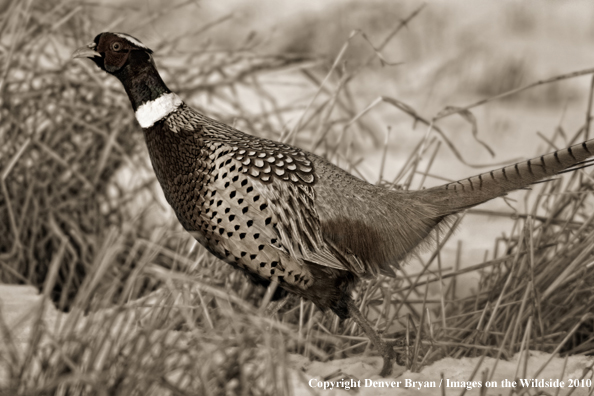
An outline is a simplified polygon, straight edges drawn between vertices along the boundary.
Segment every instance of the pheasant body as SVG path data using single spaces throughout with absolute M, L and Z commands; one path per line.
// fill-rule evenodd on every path
M 167 198 L 184 228 L 218 258 L 249 274 L 252 279 L 263 285 L 275 280 L 285 289 L 305 297 L 311 296 L 322 309 L 332 308 L 343 317 L 347 316 L 343 298 L 354 278 L 328 249 L 320 231 L 320 222 L 315 206 L 317 180 L 314 168 L 317 157 L 312 161 L 303 151 L 290 146 L 244 134 L 216 121 L 203 116 L 183 104 L 167 117 L 144 130 L 147 146 L 155 172 Z
M 384 355 L 384 376 L 391 370 L 394 351 L 383 343 L 355 306 L 349 295 L 357 280 L 380 275 L 395 276 L 393 269 L 427 240 L 427 236 L 453 214 L 560 172 L 590 164 L 586 161 L 594 152 L 594 139 L 538 158 L 430 189 L 417 191 L 393 191 L 366 183 L 316 155 L 285 144 L 248 135 L 194 111 L 167 88 L 157 72 L 149 49 L 130 36 L 103 32 L 88 46 L 77 51 L 74 55 L 89 57 L 101 68 L 117 77 L 123 84 L 144 133 L 153 168 L 166 197 L 184 228 L 218 258 L 245 272 L 252 281 L 266 286 L 273 280 L 283 289 L 313 301 L 322 310 L 331 309 L 342 318 L 353 316 Z

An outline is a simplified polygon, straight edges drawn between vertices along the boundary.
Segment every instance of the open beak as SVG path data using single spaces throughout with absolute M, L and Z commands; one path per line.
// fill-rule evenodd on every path
M 79 48 L 73 53 L 71 57 L 72 59 L 79 58 L 86 58 L 101 57 L 101 54 L 95 51 L 96 45 L 95 41 L 85 46 Z

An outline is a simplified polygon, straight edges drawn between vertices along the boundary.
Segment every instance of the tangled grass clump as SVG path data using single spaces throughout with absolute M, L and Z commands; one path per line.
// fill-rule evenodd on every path
M 116 83 L 86 64 L 69 60 L 69 53 L 100 31 L 92 17 L 94 6 L 79 2 L 52 0 L 27 2 L 12 1 L 1 18 L 3 70 L 0 85 L 0 167 L 1 171 L 0 224 L 0 282 L 29 284 L 41 288 L 54 261 L 60 263 L 51 298 L 62 309 L 68 309 L 94 263 L 110 229 L 127 230 L 126 249 L 115 257 L 113 281 L 122 278 L 121 264 L 133 262 L 147 249 L 135 244 L 140 239 L 150 239 L 155 221 L 151 212 L 161 207 L 153 174 L 146 158 L 144 140 L 124 92 Z M 228 109 L 222 118 L 268 135 L 276 127 L 283 110 L 266 113 L 256 113 L 243 107 L 231 93 L 238 90 L 255 91 L 264 96 L 266 89 L 257 83 L 256 74 L 290 65 L 300 59 L 266 55 L 258 56 L 248 51 L 239 50 L 212 55 L 199 48 L 180 57 L 173 46 L 164 39 L 151 45 L 159 49 L 159 56 L 171 62 L 160 62 L 161 70 L 184 89 L 177 90 L 187 97 L 205 92 L 216 105 L 215 109 Z M 164 265 L 170 265 L 171 260 L 159 255 Z

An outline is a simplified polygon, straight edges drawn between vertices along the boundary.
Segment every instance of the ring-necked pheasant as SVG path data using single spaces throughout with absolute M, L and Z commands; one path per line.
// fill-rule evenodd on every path
M 448 216 L 565 170 L 579 168 L 594 152 L 594 139 L 589 141 L 534 159 L 437 187 L 419 191 L 392 191 L 363 182 L 318 156 L 295 147 L 249 135 L 201 114 L 187 105 L 165 85 L 156 68 L 150 49 L 128 34 L 105 32 L 96 36 L 93 42 L 73 53 L 74 58 L 88 57 L 100 68 L 118 78 L 127 92 L 137 119 L 143 129 L 153 167 L 166 197 L 184 228 L 218 258 L 245 272 L 254 282 L 264 285 L 274 281 L 283 289 L 310 300 L 323 310 L 331 309 L 342 319 L 352 317 L 362 328 L 384 357 L 383 377 L 391 372 L 395 353 L 378 335 L 357 308 L 349 295 L 357 280 L 380 275 L 395 276 L 392 268 L 417 248 L 438 225 Z

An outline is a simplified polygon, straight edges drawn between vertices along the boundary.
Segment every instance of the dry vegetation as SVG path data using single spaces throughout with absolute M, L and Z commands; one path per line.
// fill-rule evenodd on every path
M 332 314 L 321 314 L 311 303 L 291 299 L 272 319 L 264 315 L 263 290 L 250 286 L 241 275 L 214 259 L 185 234 L 169 212 L 160 216 L 165 209 L 146 156 L 143 139 L 121 87 L 86 63 L 69 61 L 69 54 L 102 30 L 92 16 L 97 6 L 77 1 L 17 1 L 8 1 L 0 18 L 0 282 L 36 285 L 47 299 L 70 314 L 61 318 L 58 330 L 44 327 L 42 306 L 29 344 L 21 351 L 9 329 L 0 322 L 2 394 L 39 395 L 51 394 L 150 395 L 224 394 L 261 395 L 290 394 L 291 382 L 299 379 L 288 368 L 288 352 L 322 360 L 362 354 L 370 345 L 350 321 L 342 323 Z M 588 168 L 561 180 L 535 187 L 526 214 L 516 214 L 512 231 L 495 242 L 492 260 L 470 267 L 455 263 L 455 268 L 445 271 L 439 249 L 453 234 L 440 235 L 438 248 L 431 254 L 416 258 L 425 269 L 414 275 L 401 271 L 399 280 L 382 278 L 363 284 L 357 292 L 358 301 L 387 339 L 402 340 L 407 367 L 415 371 L 438 358 L 483 355 L 507 357 L 530 348 L 562 353 L 593 353 L 594 220 L 591 191 L 594 183 Z M 202 24 L 195 32 L 194 46 L 181 53 L 174 39 L 148 43 L 156 51 L 157 62 L 171 88 L 213 116 L 261 136 L 293 142 L 318 153 L 359 175 L 356 162 L 348 162 L 359 147 L 383 140 L 361 118 L 383 102 L 421 124 L 433 124 L 399 100 L 386 97 L 360 107 L 349 87 L 359 71 L 382 58 L 381 49 L 399 34 L 404 23 L 393 25 L 373 47 L 361 33 L 354 34 L 335 59 L 261 54 L 249 37 L 232 51 L 213 47 L 208 38 L 209 29 L 228 20 Z M 409 158 L 395 180 L 378 180 L 387 187 L 406 188 L 430 177 L 433 160 L 443 146 L 463 157 L 436 123 Z M 481 271 L 480 293 L 464 299 L 456 296 L 456 276 L 472 271 Z M 354 39 L 373 49 L 357 68 L 346 69 L 342 61 Z M 261 76 L 273 74 L 278 83 L 292 85 L 306 96 L 282 101 L 276 97 L 273 85 L 262 83 Z M 548 141 L 552 148 L 587 138 L 590 128 L 589 122 L 570 137 L 560 129 Z M 141 20 L 140 11 L 124 8 L 119 11 Z M 455 109 L 473 124 L 474 116 L 467 110 Z M 412 25 L 418 9 L 407 15 Z

